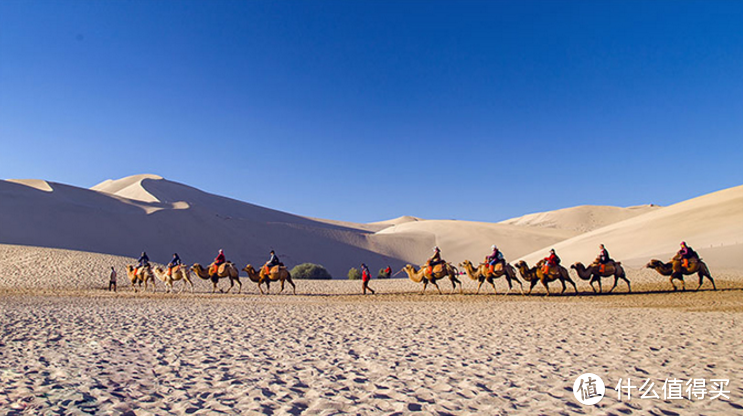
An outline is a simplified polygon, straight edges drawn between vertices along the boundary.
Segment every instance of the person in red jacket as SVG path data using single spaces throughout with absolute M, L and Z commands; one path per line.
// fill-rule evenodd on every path
M 365 296 L 367 289 L 373 294 L 375 294 L 375 291 L 368 286 L 368 283 L 371 278 L 371 274 L 367 266 L 363 263 L 361 264 L 362 284 L 363 293 Z
M 218 268 L 221 264 L 225 263 L 225 256 L 222 249 L 220 249 L 218 255 L 215 259 L 212 265 L 210 272 L 212 275 L 217 273 L 218 269 Z
M 559 265 L 561 260 L 556 254 L 554 249 L 550 249 L 550 255 L 544 259 L 545 261 L 543 271 L 544 274 L 547 274 L 549 271 L 549 267 L 551 266 L 555 266 Z

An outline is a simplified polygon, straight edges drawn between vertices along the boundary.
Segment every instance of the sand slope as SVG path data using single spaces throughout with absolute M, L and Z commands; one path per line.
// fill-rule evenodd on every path
M 739 261 L 743 256 L 743 185 L 702 196 L 603 227 L 553 245 L 565 264 L 570 264 L 575 261 L 592 261 L 597 254 L 599 244 L 604 242 L 612 257 L 634 266 L 641 266 L 653 257 L 666 259 L 678 250 L 680 241 L 685 241 L 698 251 L 705 257 L 709 256 L 710 266 L 743 268 Z M 544 257 L 549 247 L 545 247 L 523 258 L 531 263 Z
M 503 221 L 502 224 L 541 228 L 551 228 L 574 231 L 579 233 L 583 233 L 640 215 L 660 209 L 657 205 L 651 204 L 624 208 L 608 206 L 595 206 L 587 205 L 531 214 Z

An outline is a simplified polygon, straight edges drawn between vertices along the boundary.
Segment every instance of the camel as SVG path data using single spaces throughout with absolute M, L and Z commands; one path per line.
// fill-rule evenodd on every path
M 204 280 L 211 280 L 213 287 L 212 293 L 215 293 L 217 289 L 217 284 L 220 278 L 228 277 L 230 280 L 230 287 L 226 293 L 229 293 L 236 281 L 239 287 L 238 294 L 241 293 L 241 282 L 239 278 L 239 272 L 232 262 L 228 261 L 220 265 L 216 274 L 210 274 L 211 266 L 205 270 L 199 263 L 195 263 L 190 269 L 200 278 Z M 222 292 L 221 288 L 219 292 Z
M 548 283 L 558 280 L 560 280 L 562 287 L 562 293 L 564 293 L 566 289 L 566 281 L 573 285 L 576 295 L 578 294 L 577 287 L 569 276 L 567 269 L 561 266 L 551 267 L 548 273 L 544 275 L 543 268 L 543 260 L 537 263 L 536 267 L 529 268 L 526 262 L 521 259 L 515 266 L 521 274 L 523 278 L 531 283 L 528 294 L 531 294 L 533 288 L 540 280 L 547 291 L 547 296 L 551 295 L 550 294 Z
M 715 291 L 717 289 L 708 267 L 700 258 L 695 261 L 691 261 L 687 268 L 680 259 L 674 257 L 670 263 L 665 263 L 656 259 L 651 259 L 646 267 L 656 270 L 660 274 L 664 276 L 670 276 L 669 280 L 673 287 L 674 292 L 678 289 L 673 280 L 680 280 L 682 284 L 682 290 L 685 290 L 685 286 L 684 275 L 690 275 L 697 273 L 699 277 L 699 286 L 694 290 L 699 290 L 703 283 L 704 277 L 707 277 L 711 282 Z
M 424 282 L 424 286 L 421 294 L 423 294 L 429 282 L 435 286 L 440 294 L 442 293 L 436 281 L 448 276 L 452 284 L 453 288 L 452 293 L 456 290 L 456 284 L 459 283 L 460 287 L 460 293 L 462 293 L 462 285 L 456 276 L 460 273 L 451 264 L 447 263 L 443 263 L 434 267 L 433 273 L 429 276 L 426 275 L 426 265 L 417 270 L 410 264 L 406 265 L 402 270 L 406 272 L 409 278 L 416 283 Z
M 579 261 L 570 266 L 574 269 L 582 280 L 590 280 L 590 284 L 595 293 L 597 292 L 594 286 L 594 282 L 598 282 L 599 289 L 597 293 L 602 293 L 602 289 L 601 278 L 604 277 L 614 276 L 614 284 L 609 291 L 610 294 L 617 286 L 619 279 L 623 280 L 627 283 L 629 292 L 631 292 L 631 287 L 630 282 L 627 278 L 624 270 L 620 262 L 611 261 L 606 264 L 603 274 L 600 270 L 600 265 L 596 263 L 593 263 L 586 267 Z
M 507 294 L 509 293 L 512 288 L 512 280 L 518 282 L 521 288 L 521 292 L 523 295 L 523 286 L 521 282 L 517 277 L 515 269 L 510 264 L 506 263 L 506 267 L 503 269 L 498 269 L 491 273 L 487 264 L 480 264 L 476 270 L 473 265 L 469 260 L 465 260 L 464 262 L 459 264 L 471 279 L 479 282 L 476 294 L 478 293 L 483 283 L 486 281 L 492 285 L 494 291 L 497 295 L 497 291 L 493 280 L 505 275 L 509 288 Z
M 265 282 L 267 287 L 266 294 L 268 294 L 270 290 L 270 281 L 280 281 L 281 285 L 280 294 L 284 289 L 284 283 L 285 281 L 292 285 L 294 294 L 296 294 L 296 287 L 292 280 L 291 275 L 286 267 L 277 265 L 271 268 L 268 274 L 265 273 L 265 268 L 261 268 L 260 272 L 256 272 L 252 265 L 248 264 L 242 270 L 247 273 L 251 281 L 258 283 L 258 287 L 261 294 L 264 293 L 260 285 Z
M 181 293 L 185 287 L 186 281 L 191 287 L 191 293 L 194 293 L 194 286 L 190 278 L 190 271 L 187 265 L 180 265 L 173 268 L 169 276 L 166 271 L 159 267 L 154 268 L 154 275 L 165 284 L 167 294 L 173 290 L 173 283 L 176 281 L 183 280 L 185 281 L 179 293 Z
M 138 285 L 141 288 L 143 282 L 144 284 L 144 291 L 148 290 L 147 289 L 147 283 L 149 280 L 152 284 L 153 291 L 154 293 L 156 289 L 154 276 L 150 265 L 148 263 L 145 267 L 137 268 L 137 266 L 129 265 L 126 266 L 127 274 L 132 286 L 136 294 Z

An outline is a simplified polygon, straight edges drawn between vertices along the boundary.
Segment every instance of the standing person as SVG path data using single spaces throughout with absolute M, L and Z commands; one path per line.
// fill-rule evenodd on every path
M 371 277 L 371 274 L 367 266 L 363 263 L 361 264 L 362 284 L 363 293 L 365 296 L 367 289 L 373 294 L 375 294 L 374 290 L 368 286 L 368 283 Z
M 174 253 L 172 258 L 168 265 L 168 273 L 167 271 L 168 276 L 172 276 L 172 269 L 182 264 L 180 258 L 177 253 Z
M 110 291 L 113 289 L 114 292 L 116 292 L 117 287 L 117 274 L 113 266 L 111 266 L 111 272 L 109 282 L 108 291 Z
M 384 274 L 385 278 L 391 278 L 391 267 L 389 264 L 384 270 Z

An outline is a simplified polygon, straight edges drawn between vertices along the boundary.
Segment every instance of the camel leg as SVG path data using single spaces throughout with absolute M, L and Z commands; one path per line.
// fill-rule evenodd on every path
M 266 294 L 270 294 L 270 280 L 266 280 L 266 284 L 267 288 L 266 290 Z
M 603 291 L 602 287 L 601 278 L 602 277 L 598 276 L 597 277 L 599 288 L 599 293 L 602 293 Z
M 238 284 L 238 294 L 241 294 L 241 291 L 242 287 L 241 282 L 239 278 L 239 276 L 236 280 Z
M 531 282 L 529 290 L 527 294 L 529 294 L 530 295 L 533 289 L 536 285 L 538 281 L 535 277 Z
M 284 289 L 284 281 L 282 278 L 280 281 L 280 285 L 281 284 L 279 293 L 282 293 Z
M 590 280 L 589 284 L 594 292 L 595 293 L 596 293 L 596 289 L 594 285 L 594 280 Z
M 288 277 L 287 280 L 288 283 L 292 285 L 293 290 L 293 294 L 296 295 L 296 287 L 291 278 L 292 277 Z
M 493 280 L 489 281 L 489 282 L 493 288 L 494 292 L 494 294 L 498 295 L 497 294 L 497 290 L 495 284 Z
M 614 278 L 614 283 L 612 287 L 609 291 L 610 294 L 617 286 L 619 279 L 619 278 L 615 273 Z
M 716 290 L 716 286 L 714 281 L 710 274 L 705 274 L 708 279 L 710 280 L 713 285 L 713 290 Z M 701 284 L 702 278 L 700 275 L 700 286 L 701 288 Z
M 435 286 L 438 291 L 440 295 L 444 295 L 443 294 L 440 289 L 438 285 L 435 281 L 430 282 Z
M 520 287 L 521 295 L 524 295 L 523 289 L 523 285 L 521 281 L 518 278 L 514 277 L 514 279 L 518 284 L 519 282 Z
M 575 294 L 576 295 L 578 295 L 578 292 L 577 287 L 574 281 L 568 277 L 565 279 L 570 283 L 571 283 L 574 288 Z
M 669 280 L 673 287 L 673 290 L 676 291 L 677 289 L 677 288 L 674 282 L 674 278 L 672 275 L 669 279 Z
M 566 288 L 565 279 L 560 279 L 560 282 L 562 286 L 562 289 L 561 294 L 563 294 L 566 290 Z
M 476 293 L 477 294 L 479 294 L 479 291 L 484 281 L 484 280 L 485 279 L 481 280 L 480 281 L 477 288 Z
M 628 292 L 631 293 L 631 287 L 630 282 L 627 278 L 623 276 L 622 279 L 627 283 L 628 287 Z
M 424 294 L 428 284 L 428 281 L 426 280 L 424 280 L 424 284 L 423 289 L 421 293 L 422 296 Z
M 548 282 L 547 284 L 546 280 L 541 280 L 541 281 L 547 292 L 547 295 L 545 296 L 550 296 L 550 290 L 549 292 Z M 565 289 L 563 282 L 563 293 Z

